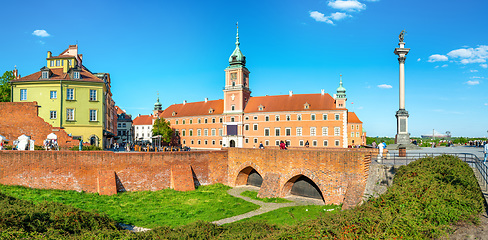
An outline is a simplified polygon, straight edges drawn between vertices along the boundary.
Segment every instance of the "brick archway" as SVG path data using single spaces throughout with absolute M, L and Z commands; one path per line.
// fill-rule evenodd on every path
M 292 190 L 296 182 L 299 181 L 306 180 L 310 184 L 309 188 L 315 188 L 315 189 L 320 197 L 321 200 L 324 201 L 323 193 L 322 191 L 315 181 L 305 175 L 301 174 L 298 174 L 288 180 L 284 185 L 282 189 L 282 195 L 285 196 L 292 194 Z M 310 197 L 312 196 L 309 196 L 301 195 L 306 197 Z M 312 198 L 319 198 L 319 196 L 315 197 Z
M 262 176 L 262 172 L 263 173 L 259 167 L 253 163 L 249 162 L 247 162 L 243 164 L 237 169 L 241 169 L 240 170 L 235 178 L 234 186 L 246 185 L 248 180 L 249 176 L 253 170 L 257 172 L 258 174 Z
M 295 182 L 302 176 L 303 176 L 311 180 L 317 187 L 325 203 L 326 193 L 326 186 L 329 185 L 331 180 L 322 179 L 317 177 L 317 172 L 309 170 L 303 169 L 294 169 L 283 177 L 281 184 L 282 184 L 280 197 L 284 197 L 290 194 L 292 188 Z

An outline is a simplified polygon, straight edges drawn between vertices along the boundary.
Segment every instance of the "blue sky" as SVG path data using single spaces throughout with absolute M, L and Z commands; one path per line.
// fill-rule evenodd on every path
M 406 109 L 410 112 L 409 129 L 412 136 L 431 133 L 433 129 L 441 133 L 449 131 L 455 136 L 486 136 L 488 128 L 488 92 L 487 83 L 488 37 L 486 12 L 488 2 L 480 0 L 448 1 L 353 0 L 345 1 L 330 0 L 234 1 L 81 1 L 77 2 L 55 1 L 19 1 L 2 1 L 0 52 L 0 72 L 12 70 L 15 64 L 23 76 L 36 72 L 45 65 L 47 50 L 57 55 L 70 45 L 78 43 L 80 53 L 84 54 L 84 65 L 94 72 L 110 72 L 112 79 L 112 92 L 117 105 L 134 115 L 151 113 L 158 92 L 164 108 L 174 103 L 202 101 L 206 98 L 219 99 L 223 98 L 224 70 L 228 64 L 228 59 L 235 47 L 235 22 L 239 22 L 241 49 L 247 58 L 252 96 L 288 94 L 291 89 L 295 94 L 318 93 L 323 89 L 332 95 L 338 86 L 340 73 L 342 74 L 348 100 L 348 108 L 356 113 L 363 122 L 368 136 L 393 136 L 397 133 L 395 113 L 398 109 L 398 61 L 392 50 L 397 46 L 400 30 L 406 29 L 405 46 L 411 49 L 406 61 Z

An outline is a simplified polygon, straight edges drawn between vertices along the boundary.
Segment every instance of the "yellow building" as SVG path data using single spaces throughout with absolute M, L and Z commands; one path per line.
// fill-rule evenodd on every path
M 53 56 L 49 51 L 47 55 L 47 67 L 40 68 L 40 71 L 11 81 L 12 93 L 12 102 L 31 102 L 36 101 L 38 104 L 38 115 L 46 121 L 55 127 L 63 128 L 67 133 L 72 135 L 76 139 L 80 139 L 93 145 L 100 146 L 107 146 L 113 141 L 115 116 L 109 113 L 115 112 L 113 104 L 106 104 L 112 102 L 110 90 L 110 83 L 105 74 L 99 74 L 90 72 L 82 63 L 82 55 L 78 53 L 78 49 L 77 45 L 71 45 L 58 56 Z M 106 116 L 113 116 L 113 119 L 108 120 Z

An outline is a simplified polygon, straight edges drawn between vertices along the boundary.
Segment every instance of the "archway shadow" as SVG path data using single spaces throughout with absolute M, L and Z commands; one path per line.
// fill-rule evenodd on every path
M 324 201 L 324 198 L 322 192 L 318 186 L 309 178 L 304 175 L 300 174 L 291 178 L 291 179 L 286 182 L 283 188 L 283 192 L 285 196 L 288 195 L 293 195 L 311 198 L 318 199 Z

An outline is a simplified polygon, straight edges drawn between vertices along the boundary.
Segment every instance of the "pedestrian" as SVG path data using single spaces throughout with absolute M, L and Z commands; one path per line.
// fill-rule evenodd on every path
M 259 149 L 264 149 L 264 147 L 262 142 L 261 140 L 259 147 Z
M 487 160 L 488 150 L 488 144 L 485 140 L 484 149 L 484 162 L 488 161 Z
M 286 146 L 284 142 L 282 141 L 280 141 L 280 145 L 279 145 L 281 150 L 286 150 Z
M 309 146 L 309 144 L 308 139 L 305 144 L 305 147 L 308 148 Z
M 382 159 L 383 157 L 383 150 L 385 145 L 383 143 L 379 143 L 381 144 L 378 144 L 379 152 L 379 158 Z
M 372 146 L 374 148 L 378 148 L 378 147 L 375 141 L 373 141 Z

